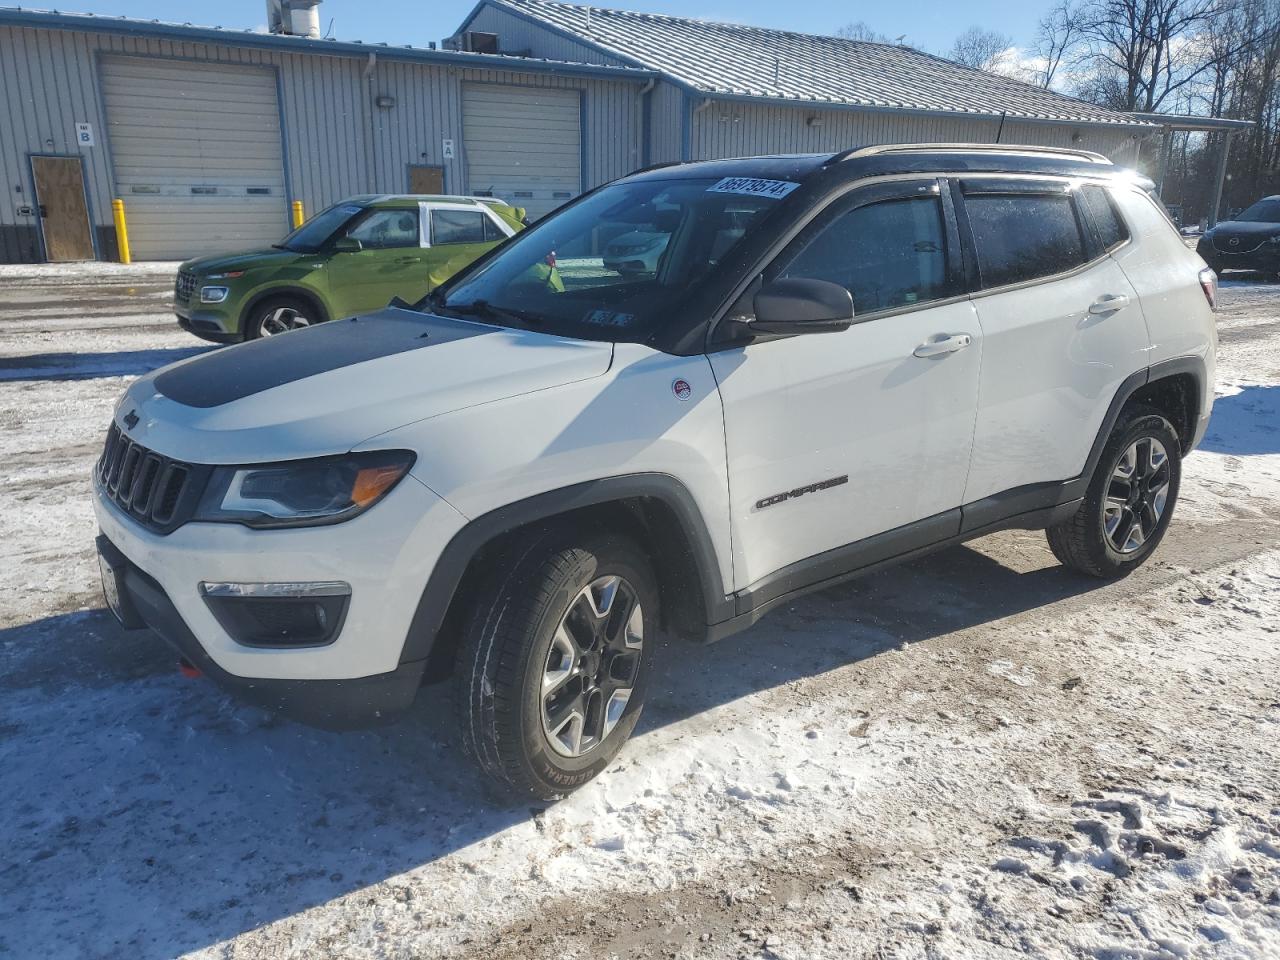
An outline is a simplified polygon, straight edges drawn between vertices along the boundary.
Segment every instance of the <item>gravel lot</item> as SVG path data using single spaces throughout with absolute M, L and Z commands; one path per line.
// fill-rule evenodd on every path
M 169 650 L 153 635 L 118 631 L 99 603 L 88 476 L 116 398 L 134 375 L 208 348 L 177 329 L 167 308 L 173 265 L 0 268 L 0 449 L 5 461 L 0 541 L 0 955 L 49 958 L 122 957 L 766 958 L 946 957 L 1277 958 L 1280 947 L 1280 288 L 1243 278 L 1223 285 L 1218 400 L 1208 438 L 1185 465 L 1183 496 L 1170 534 L 1152 562 L 1123 582 L 1102 586 L 1059 570 L 1039 533 L 1007 532 L 802 600 L 716 647 L 666 646 L 638 735 L 601 779 L 549 810 L 513 807 L 487 795 L 453 746 L 445 690 L 427 687 L 409 718 L 386 730 L 336 736 L 280 721 L 177 674 Z

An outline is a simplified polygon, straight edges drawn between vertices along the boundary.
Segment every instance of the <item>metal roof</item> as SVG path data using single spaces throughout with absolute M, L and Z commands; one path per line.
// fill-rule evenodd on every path
M 965 67 L 908 47 L 805 34 L 774 29 L 541 0 L 483 0 L 497 8 L 535 22 L 629 63 L 659 72 L 691 92 L 708 96 L 912 112 L 978 115 L 1040 121 L 1147 127 L 1154 124 L 1121 112 L 1109 110 L 1020 81 Z
M 379 43 L 367 43 L 264 33 L 258 31 L 123 17 L 18 8 L 0 7 L 0 26 L 32 27 L 157 37 L 182 42 L 208 42 L 269 49 L 282 52 L 365 57 L 372 54 L 381 59 L 443 64 L 452 66 L 610 78 L 620 80 L 644 80 L 655 76 L 653 71 L 635 67 L 577 63 L 506 55 L 484 54 Z

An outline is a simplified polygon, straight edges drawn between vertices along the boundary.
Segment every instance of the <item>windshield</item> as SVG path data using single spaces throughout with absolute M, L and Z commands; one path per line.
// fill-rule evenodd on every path
M 275 246 L 298 253 L 316 253 L 336 231 L 355 215 L 361 213 L 364 208 L 356 204 L 340 203 L 325 209 L 288 235 Z
M 1265 199 L 1257 202 L 1249 207 L 1235 219 L 1239 221 L 1248 222 L 1280 223 L 1280 199 Z
M 547 332 L 586 339 L 642 341 L 671 310 L 797 185 L 789 182 L 732 178 L 640 180 L 610 185 L 526 230 L 508 243 L 497 256 L 447 290 L 444 300 L 434 299 L 429 308 L 498 324 L 526 326 Z

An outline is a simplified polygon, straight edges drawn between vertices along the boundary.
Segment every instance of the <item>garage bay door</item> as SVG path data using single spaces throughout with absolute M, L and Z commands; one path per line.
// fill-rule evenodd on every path
M 481 84 L 463 85 L 463 137 L 469 189 L 472 194 L 492 195 L 527 209 L 530 219 L 542 216 L 581 192 L 581 102 L 578 90 Z
M 106 56 L 101 72 L 116 187 L 126 206 L 131 247 L 136 260 L 175 259 L 266 245 L 279 239 L 288 229 L 276 80 L 272 70 L 248 65 L 226 65 Z

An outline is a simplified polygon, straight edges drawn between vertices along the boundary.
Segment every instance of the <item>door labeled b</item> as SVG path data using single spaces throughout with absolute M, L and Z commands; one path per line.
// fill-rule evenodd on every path
M 82 162 L 79 157 L 58 157 L 34 156 L 31 160 L 45 259 L 50 262 L 91 260 L 95 258 L 84 184 Z

